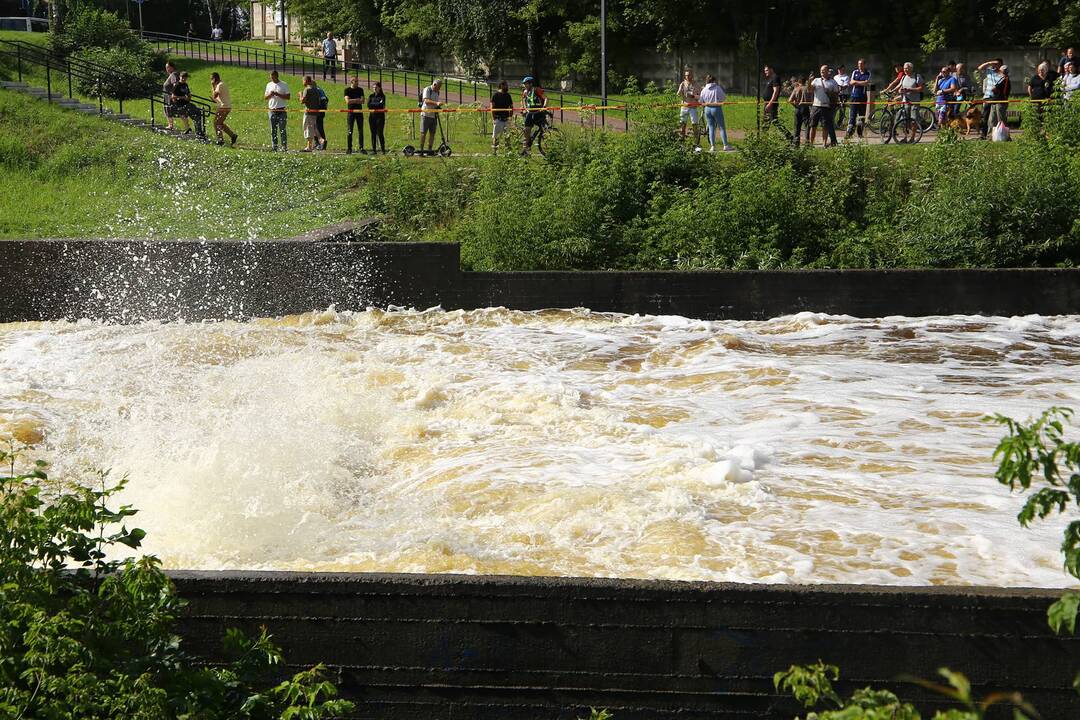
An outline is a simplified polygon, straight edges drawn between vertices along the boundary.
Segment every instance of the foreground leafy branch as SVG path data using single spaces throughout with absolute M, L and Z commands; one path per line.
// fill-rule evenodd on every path
M 320 665 L 279 681 L 285 661 L 264 627 L 254 639 L 233 628 L 223 638 L 230 663 L 210 667 L 184 651 L 174 627 L 184 603 L 154 556 L 117 560 L 118 545 L 138 550 L 146 533 L 125 524 L 136 512 L 131 506 L 110 507 L 126 480 L 110 484 L 108 472 L 97 473 L 92 487 L 51 479 L 41 461 L 25 472 L 16 472 L 19 454 L 12 448 L 0 451 L 0 718 L 49 718 L 53 720 L 79 720 L 90 717 L 144 720 L 220 720 L 238 718 L 257 720 L 314 720 L 349 712 L 354 704 L 336 698 L 337 691 Z

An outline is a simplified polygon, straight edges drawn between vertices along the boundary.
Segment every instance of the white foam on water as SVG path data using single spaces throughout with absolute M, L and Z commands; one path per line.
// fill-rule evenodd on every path
M 151 533 L 146 547 L 171 567 L 497 573 L 819 583 L 970 584 L 1055 587 L 1069 584 L 1057 551 L 1062 524 L 1058 519 L 1023 531 L 1014 519 L 1022 500 L 994 482 L 991 452 L 1003 432 L 981 418 L 995 411 L 1023 419 L 1051 405 L 1080 405 L 1080 317 L 952 317 L 862 319 L 805 312 L 764 322 L 708 322 L 677 317 L 624 316 L 578 311 L 329 311 L 274 320 L 113 326 L 88 321 L 0 325 L 0 432 L 45 436 L 42 453 L 60 474 L 104 466 L 131 478 L 123 499 L 142 509 L 137 521 Z

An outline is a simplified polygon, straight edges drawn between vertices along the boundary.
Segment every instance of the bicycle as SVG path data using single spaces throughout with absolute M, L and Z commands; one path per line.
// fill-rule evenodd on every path
M 895 118 L 891 127 L 889 137 L 896 140 L 897 144 L 914 144 L 920 141 L 925 131 L 922 120 L 918 111 L 925 108 L 908 103 L 904 103 L 895 112 Z
M 560 142 L 562 135 L 561 130 L 553 126 L 554 113 L 550 111 L 545 111 L 542 116 L 540 123 L 535 126 L 533 141 L 542 157 L 546 154 L 545 144 L 549 150 L 553 144 Z M 529 131 L 531 128 L 523 128 L 523 133 Z

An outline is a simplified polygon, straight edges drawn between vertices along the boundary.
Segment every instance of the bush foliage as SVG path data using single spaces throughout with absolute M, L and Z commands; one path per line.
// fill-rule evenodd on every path
M 133 33 L 125 20 L 110 12 L 94 7 L 83 7 L 70 15 L 59 32 L 51 34 L 49 39 L 52 50 L 83 64 L 90 72 L 78 81 L 79 92 L 91 96 L 99 96 L 124 100 L 144 96 L 159 86 L 164 64 L 164 56 L 154 51 L 153 47 Z
M 51 479 L 40 462 L 28 472 L 17 472 L 15 453 L 0 451 L 0 488 L 0 717 L 81 720 L 87 718 L 204 720 L 293 718 L 309 720 L 336 715 L 352 709 L 351 702 L 334 699 L 336 688 L 324 678 L 321 666 L 282 679 L 283 657 L 264 630 L 254 639 L 233 628 L 225 634 L 225 650 L 233 662 L 211 667 L 184 652 L 174 626 L 183 604 L 155 557 L 116 559 L 118 549 L 137 549 L 146 534 L 125 524 L 136 512 L 128 506 L 109 507 L 124 483 L 110 484 L 107 473 L 98 473 L 90 484 L 71 484 Z
M 1067 190 L 1080 182 L 1080 97 L 1047 113 L 1040 132 L 1033 128 L 1023 140 L 1006 145 L 962 141 L 947 131 L 933 145 L 896 149 L 849 145 L 825 152 L 794 148 L 775 130 L 742 141 L 737 154 L 719 157 L 691 152 L 673 137 L 671 117 L 641 113 L 631 134 L 571 135 L 538 163 L 497 157 L 481 162 L 465 182 L 443 171 L 381 178 L 376 188 L 368 190 L 366 209 L 386 215 L 393 237 L 460 241 L 465 268 L 477 270 L 740 268 L 750 269 L 805 268 L 979 267 L 1071 266 L 1080 261 L 1080 208 Z M 437 206 L 438 224 L 419 219 L 431 216 Z

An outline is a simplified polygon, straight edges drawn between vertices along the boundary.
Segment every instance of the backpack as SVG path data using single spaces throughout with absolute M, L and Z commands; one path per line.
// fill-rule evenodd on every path
M 319 109 L 327 109 L 329 100 L 328 101 L 328 97 L 323 90 L 321 86 L 317 86 L 316 89 L 319 99 Z

